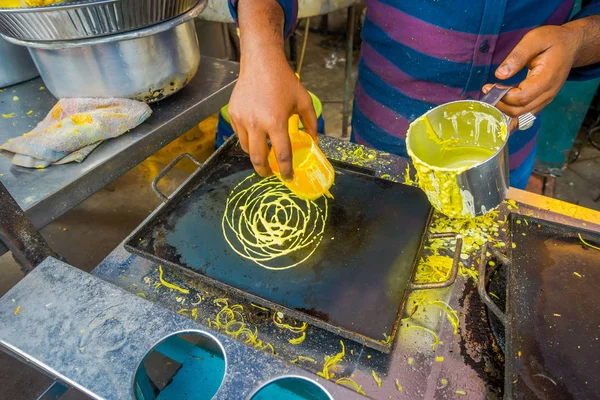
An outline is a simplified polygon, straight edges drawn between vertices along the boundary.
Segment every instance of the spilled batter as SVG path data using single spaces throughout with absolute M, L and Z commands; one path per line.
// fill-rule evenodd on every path
M 246 178 L 234 188 L 227 201 L 222 221 L 223 237 L 237 254 L 265 268 L 272 270 L 282 270 L 295 267 L 309 259 L 317 249 L 322 239 L 328 214 L 328 200 L 324 197 L 313 201 L 300 199 L 287 188 L 278 178 L 274 176 L 252 183 L 258 175 L 252 174 Z

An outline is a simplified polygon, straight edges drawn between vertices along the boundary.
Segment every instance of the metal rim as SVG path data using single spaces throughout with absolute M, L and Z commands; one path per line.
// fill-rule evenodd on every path
M 332 396 L 326 388 L 318 382 L 305 376 L 292 374 L 285 374 L 287 375 L 282 375 L 271 379 L 263 383 L 252 392 L 248 397 L 249 400 L 253 398 L 259 391 L 268 386 L 278 381 L 286 379 L 297 379 L 305 381 L 317 387 L 322 390 L 325 395 L 331 400 L 334 400 Z
M 203 11 L 207 4 L 207 0 L 201 0 L 198 4 L 189 11 L 175 18 L 152 26 L 132 31 L 105 36 L 92 38 L 49 42 L 43 42 L 23 40 L 16 39 L 0 34 L 7 41 L 14 44 L 31 48 L 47 50 L 51 50 L 89 46 L 136 39 L 149 36 L 169 30 L 184 23 L 192 20 L 198 16 Z M 113 2 L 113 0 L 105 0 L 108 2 Z
M 133 398 L 138 399 L 135 395 L 135 385 L 137 372 L 148 354 L 155 350 L 162 342 L 172 337 L 183 334 L 196 334 L 212 340 L 215 342 L 222 352 L 225 366 L 225 368 L 222 380 L 218 390 L 220 390 L 227 375 L 229 370 L 228 357 L 225 347 L 219 338 L 206 330 L 200 328 L 198 329 L 181 329 L 164 336 L 155 342 L 143 355 L 137 364 L 133 372 L 131 382 L 131 386 Z
M 457 169 L 448 168 L 435 166 L 425 162 L 415 155 L 415 154 L 411 148 L 410 141 L 411 131 L 410 124 L 408 129 L 405 142 L 408 155 L 423 165 L 425 165 L 432 170 L 443 172 L 456 172 Z M 487 159 L 470 167 L 460 173 L 463 173 L 469 170 L 473 169 L 490 162 L 503 151 L 507 144 L 510 136 L 509 128 L 504 117 L 503 117 L 501 122 L 506 128 L 507 134 L 502 144 L 494 154 Z M 451 102 L 442 104 L 426 112 L 423 116 L 427 116 L 434 111 L 451 104 L 464 103 L 471 104 L 475 102 L 490 108 L 500 113 L 501 117 L 505 115 L 502 112 L 494 106 L 478 100 L 458 100 Z
M 116 3 L 121 0 L 87 0 L 85 1 L 79 1 L 67 3 L 55 4 L 45 6 L 29 7 L 4 8 L 0 7 L 0 13 L 9 14 L 36 13 L 57 12 L 55 11 L 68 10 L 82 8 L 107 4 Z

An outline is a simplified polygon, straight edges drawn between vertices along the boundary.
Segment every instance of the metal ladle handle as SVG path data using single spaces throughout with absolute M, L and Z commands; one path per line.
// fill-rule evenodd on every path
M 499 87 L 498 85 L 494 84 L 487 94 L 486 94 L 479 100 L 481 101 L 493 106 L 494 106 L 503 98 L 506 93 L 512 89 L 510 86 L 506 87 Z
M 490 105 L 495 106 L 513 87 L 509 86 L 505 87 L 501 87 L 496 84 L 494 84 L 487 94 L 482 97 L 480 101 L 484 102 Z M 529 129 L 533 124 L 536 118 L 532 113 L 528 113 L 521 115 L 517 118 L 518 122 L 518 130 L 524 130 Z M 506 116 L 507 120 L 507 125 L 511 125 L 510 124 L 511 117 Z

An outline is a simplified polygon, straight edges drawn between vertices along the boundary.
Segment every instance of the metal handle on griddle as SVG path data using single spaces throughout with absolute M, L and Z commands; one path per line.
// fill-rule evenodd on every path
M 440 289 L 445 288 L 451 286 L 455 282 L 457 275 L 459 266 L 460 258 L 462 247 L 463 242 L 461 237 L 457 237 L 456 242 L 456 248 L 453 260 L 452 269 L 451 269 L 449 278 L 445 281 L 432 283 L 418 283 L 410 282 L 410 290 Z M 451 234 L 454 236 L 456 234 Z
M 151 185 L 154 192 L 161 200 L 163 202 L 168 202 L 168 197 L 163 194 L 158 188 L 157 186 L 159 182 L 178 162 L 184 158 L 187 158 L 199 167 L 203 164 L 197 160 L 191 155 L 187 153 L 183 153 L 177 157 L 162 170 L 153 180 Z
M 486 242 L 482 248 L 480 262 L 478 272 L 478 292 L 481 299 L 486 306 L 495 314 L 505 327 L 508 325 L 508 319 L 505 313 L 501 311 L 499 307 L 495 304 L 488 294 L 486 288 L 485 283 L 487 260 L 486 254 L 489 250 L 503 265 L 509 265 L 510 261 L 495 248 L 489 248 L 489 243 Z

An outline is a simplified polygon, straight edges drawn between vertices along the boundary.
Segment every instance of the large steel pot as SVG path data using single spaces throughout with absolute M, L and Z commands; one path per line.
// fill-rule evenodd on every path
M 0 37 L 0 88 L 2 88 L 22 82 L 33 78 L 39 75 L 38 71 L 29 54 L 26 49 L 8 42 Z
M 158 101 L 180 90 L 196 75 L 200 60 L 200 52 L 198 40 L 193 20 L 204 8 L 207 2 L 201 1 L 199 5 L 187 13 L 179 17 L 148 28 L 110 36 L 72 41 L 42 42 L 23 41 L 7 38 L 11 42 L 28 47 L 46 85 L 52 94 L 59 98 L 78 97 L 111 97 L 130 98 L 148 102 Z

